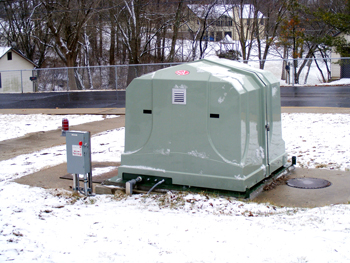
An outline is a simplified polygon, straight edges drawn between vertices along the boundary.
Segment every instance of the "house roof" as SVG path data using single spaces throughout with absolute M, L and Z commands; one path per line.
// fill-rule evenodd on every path
M 27 58 L 22 54 L 22 52 L 16 50 L 10 47 L 1 47 L 0 45 L 0 59 L 6 54 L 10 51 L 14 52 L 21 57 L 26 60 L 30 63 L 34 65 L 36 68 L 37 66 L 34 62 Z
M 213 19 L 217 19 L 222 16 L 224 15 L 229 17 L 232 19 L 234 19 L 233 9 L 236 8 L 239 12 L 239 18 L 247 19 L 250 18 L 254 18 L 255 7 L 252 5 L 247 4 L 242 6 L 238 5 L 214 5 L 210 11 L 209 18 Z M 209 5 L 205 5 L 193 4 L 191 5 L 187 5 L 189 9 L 191 9 L 198 17 L 204 19 L 210 7 Z M 259 11 L 258 12 L 258 18 L 264 18 L 264 14 Z M 241 10 L 241 6 L 242 8 L 242 12 L 240 12 Z
M 0 47 L 0 60 L 10 49 L 11 51 L 11 47 Z
M 224 38 L 219 42 L 227 44 L 233 43 L 231 44 L 236 43 L 230 36 L 226 34 Z

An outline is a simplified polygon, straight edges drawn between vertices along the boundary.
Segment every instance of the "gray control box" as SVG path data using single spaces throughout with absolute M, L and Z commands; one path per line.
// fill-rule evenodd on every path
M 86 131 L 66 131 L 66 143 L 67 165 L 67 172 L 74 174 L 84 174 L 91 173 L 91 147 L 90 132 Z

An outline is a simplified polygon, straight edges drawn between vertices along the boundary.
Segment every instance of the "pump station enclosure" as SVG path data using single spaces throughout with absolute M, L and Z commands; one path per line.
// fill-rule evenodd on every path
M 224 59 L 205 59 L 156 71 L 133 80 L 126 90 L 126 108 L 125 151 L 122 155 L 117 177 L 109 180 L 129 180 L 141 176 L 145 180 L 156 181 L 163 177 L 166 184 L 200 187 L 241 192 L 245 192 L 286 164 L 287 158 L 284 142 L 282 138 L 280 92 L 279 81 L 269 72 L 252 68 L 244 64 Z

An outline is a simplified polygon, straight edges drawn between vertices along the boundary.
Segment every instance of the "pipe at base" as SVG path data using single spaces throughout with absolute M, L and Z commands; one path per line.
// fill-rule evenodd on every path
M 134 187 L 137 183 L 142 181 L 142 179 L 140 176 L 135 179 L 129 180 L 131 181 L 126 182 L 125 187 L 126 194 L 131 196 L 133 192 L 133 189 Z

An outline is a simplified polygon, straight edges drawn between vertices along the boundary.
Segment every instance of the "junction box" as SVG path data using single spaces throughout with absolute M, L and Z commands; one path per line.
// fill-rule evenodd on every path
M 86 131 L 66 131 L 66 142 L 67 164 L 67 172 L 73 174 L 73 190 L 78 191 L 83 190 L 85 195 L 92 194 L 92 183 L 91 160 L 91 145 L 90 132 Z M 79 175 L 84 175 L 84 189 L 80 188 L 79 183 Z

